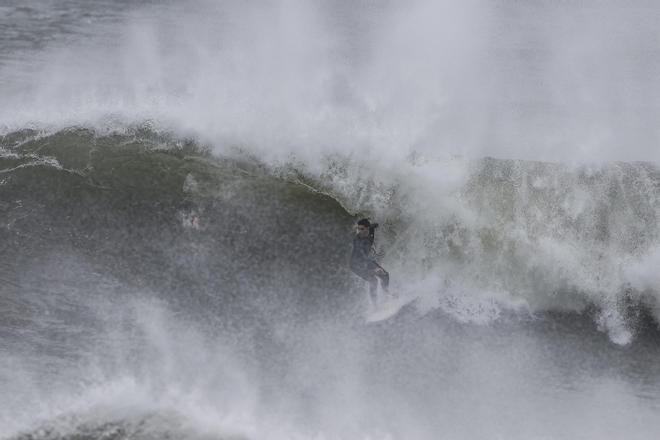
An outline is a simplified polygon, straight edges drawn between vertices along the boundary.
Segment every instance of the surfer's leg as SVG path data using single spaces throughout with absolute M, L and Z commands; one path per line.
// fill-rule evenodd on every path
M 374 276 L 373 276 L 368 279 L 369 285 L 369 293 L 371 300 L 373 304 L 376 304 L 377 300 L 378 279 Z
M 354 273 L 369 283 L 369 296 L 372 303 L 375 306 L 377 302 L 378 279 L 372 270 L 360 268 L 350 268 Z

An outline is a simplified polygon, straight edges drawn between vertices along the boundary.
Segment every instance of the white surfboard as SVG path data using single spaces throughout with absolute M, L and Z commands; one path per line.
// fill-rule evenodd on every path
M 394 316 L 406 305 L 414 301 L 417 297 L 406 296 L 402 297 L 394 298 L 385 301 L 380 304 L 373 310 L 367 314 L 366 321 L 369 322 L 376 322 L 388 319 Z

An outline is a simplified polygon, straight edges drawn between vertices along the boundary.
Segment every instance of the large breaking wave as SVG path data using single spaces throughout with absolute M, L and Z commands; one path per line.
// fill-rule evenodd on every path
M 228 291 L 236 275 L 247 270 L 253 280 L 309 271 L 351 279 L 344 265 L 351 219 L 366 214 L 383 222 L 379 239 L 384 264 L 392 270 L 397 288 L 420 297 L 423 311 L 457 306 L 456 313 L 466 319 L 466 309 L 474 308 L 475 320 L 496 318 L 502 309 L 531 314 L 551 310 L 596 313 L 597 324 L 618 343 L 629 343 L 638 324 L 636 306 L 654 314 L 660 285 L 654 269 L 658 254 L 658 230 L 660 170 L 650 163 L 617 163 L 594 166 L 571 166 L 550 163 L 489 159 L 469 161 L 455 159 L 440 161 L 412 155 L 399 172 L 378 176 L 366 163 L 335 155 L 321 159 L 320 171 L 312 172 L 295 160 L 267 165 L 237 148 L 227 157 L 215 159 L 199 145 L 142 127 L 101 135 L 90 129 L 71 129 L 49 134 L 29 130 L 5 134 L 3 141 L 2 191 L 7 217 L 3 233 L 56 242 L 66 236 L 70 246 L 95 254 L 108 245 L 107 237 L 119 234 L 123 241 L 138 233 L 145 252 L 152 253 L 153 242 L 165 239 L 184 247 L 191 233 L 216 243 L 205 257 L 231 264 L 214 273 L 214 281 L 182 278 L 177 272 L 171 282 L 192 284 L 203 290 L 215 289 L 217 281 Z M 312 246 L 318 233 L 316 251 L 299 246 L 302 235 Z M 241 252 L 260 269 L 249 270 L 249 263 L 237 263 Z M 309 263 L 309 252 L 325 254 L 314 266 Z M 43 237 L 44 224 L 50 224 L 48 237 Z M 249 224 L 254 231 L 243 237 Z

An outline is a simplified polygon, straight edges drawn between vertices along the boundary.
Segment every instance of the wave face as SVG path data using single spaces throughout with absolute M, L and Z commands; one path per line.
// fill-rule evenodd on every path
M 645 1 L 633 6 L 600 0 L 550 4 L 509 1 L 314 2 L 306 1 L 34 1 L 27 5 L 11 2 L 0 6 L 0 325 L 0 440 L 287 439 L 492 439 L 657 438 L 660 361 L 658 338 L 660 176 L 658 138 L 657 5 Z M 367 287 L 347 269 L 354 221 L 363 215 L 378 221 L 377 243 L 380 261 L 391 274 L 393 291 L 412 299 L 392 320 L 367 324 Z
M 170 141 L 154 132 L 138 129 L 126 133 L 100 136 L 86 129 L 72 129 L 49 135 L 26 131 L 6 135 L 2 158 L 2 187 L 6 225 L 3 231 L 6 254 L 30 257 L 44 250 L 46 255 L 73 252 L 106 271 L 115 269 L 139 284 L 157 290 L 189 290 L 217 297 L 228 308 L 227 298 L 234 296 L 237 302 L 247 299 L 249 292 L 261 292 L 266 285 L 275 290 L 305 282 L 309 290 L 304 296 L 311 301 L 316 295 L 313 280 L 319 280 L 319 290 L 338 287 L 336 269 L 345 265 L 345 242 L 335 240 L 346 234 L 352 218 L 333 200 L 296 185 L 269 176 L 255 163 L 213 159 L 188 141 Z M 201 278 L 194 258 L 213 263 Z M 181 266 L 171 267 L 167 260 L 179 258 Z M 320 245 L 325 249 L 322 255 L 316 250 Z M 157 278 L 142 275 L 160 273 Z

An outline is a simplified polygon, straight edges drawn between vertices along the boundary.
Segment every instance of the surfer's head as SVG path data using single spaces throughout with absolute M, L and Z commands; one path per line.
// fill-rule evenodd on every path
M 368 237 L 371 224 L 369 220 L 367 218 L 363 218 L 357 222 L 357 232 L 358 236 L 363 237 Z

